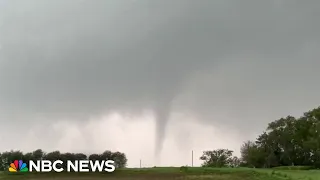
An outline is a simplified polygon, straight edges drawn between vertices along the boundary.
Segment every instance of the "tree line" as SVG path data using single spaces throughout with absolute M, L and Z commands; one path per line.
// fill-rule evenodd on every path
M 204 161 L 203 166 L 210 167 L 236 167 L 238 166 L 260 168 L 268 168 L 280 166 L 307 166 L 315 168 L 320 168 L 320 107 L 319 107 L 304 113 L 301 117 L 296 118 L 290 115 L 284 118 L 279 119 L 269 123 L 265 131 L 261 134 L 253 141 L 245 141 L 241 147 L 241 159 L 233 155 L 233 151 L 228 149 L 220 149 L 209 151 L 204 151 L 200 159 Z M 124 168 L 127 164 L 127 159 L 125 154 L 120 152 L 112 152 L 108 150 L 100 154 L 92 154 L 88 156 L 82 153 L 61 153 L 57 151 L 46 153 L 42 149 L 38 149 L 28 153 L 24 153 L 20 151 L 9 151 L 0 153 L 0 170 L 6 170 L 11 162 L 18 159 L 28 162 L 30 160 L 42 160 L 42 159 L 54 161 L 59 160 L 65 161 L 70 160 L 103 160 L 110 159 L 115 161 L 116 168 Z
M 296 118 L 290 115 L 284 118 L 281 118 L 269 123 L 265 131 L 261 134 L 253 141 L 246 141 L 241 147 L 241 158 L 232 157 L 233 151 L 226 149 L 221 149 L 210 151 L 205 151 L 199 159 L 204 160 L 203 166 L 219 167 L 226 166 L 239 166 L 259 168 L 270 168 L 280 166 L 307 166 L 311 168 L 320 168 L 320 107 L 319 107 L 304 113 L 301 117 Z
M 114 164 L 116 168 L 123 168 L 127 166 L 127 158 L 125 154 L 121 152 L 114 152 L 107 150 L 100 154 L 90 154 L 88 157 L 86 154 L 82 153 L 69 153 L 71 152 L 62 153 L 59 151 L 55 151 L 47 153 L 45 152 L 41 149 L 38 149 L 32 152 L 24 153 L 21 151 L 13 151 L 13 150 L 0 153 L 0 171 L 6 171 L 11 163 L 15 160 L 24 160 L 22 161 L 27 162 L 30 160 L 36 161 L 37 160 L 49 160 L 52 162 L 58 160 L 64 161 L 63 166 L 66 166 L 66 161 L 68 160 L 72 161 L 79 160 L 91 160 L 95 161 L 96 160 L 100 161 L 105 160 L 112 160 L 116 163 Z

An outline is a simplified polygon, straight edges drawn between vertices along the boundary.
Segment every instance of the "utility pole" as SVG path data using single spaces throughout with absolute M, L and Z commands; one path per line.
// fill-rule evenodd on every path
M 192 151 L 192 168 L 193 166 L 193 149 Z
M 140 160 L 140 169 L 141 167 L 141 158 Z

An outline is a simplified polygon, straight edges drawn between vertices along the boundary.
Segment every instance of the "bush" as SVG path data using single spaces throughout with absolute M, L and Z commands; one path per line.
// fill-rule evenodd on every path
M 181 166 L 180 168 L 180 172 L 187 172 L 188 171 L 188 167 L 186 166 Z

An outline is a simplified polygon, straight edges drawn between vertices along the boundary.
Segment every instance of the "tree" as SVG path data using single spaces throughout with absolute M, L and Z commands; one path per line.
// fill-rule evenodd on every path
M 24 154 L 22 160 L 25 162 L 27 162 L 31 160 L 35 160 L 35 158 L 34 158 L 32 153 L 29 152 L 29 153 Z
M 86 155 L 82 153 L 77 153 L 73 156 L 75 156 L 75 159 L 80 160 L 86 160 L 87 159 L 87 155 Z
M 229 166 L 232 167 L 236 167 L 240 166 L 241 162 L 241 161 L 238 157 L 234 156 L 233 158 L 232 156 Z
M 44 151 L 40 149 L 38 149 L 32 152 L 32 156 L 33 160 L 39 160 L 43 159 L 43 158 L 45 155 Z
M 61 154 L 60 151 L 55 151 L 47 153 L 44 157 L 45 160 L 50 160 L 52 162 L 58 160 L 62 160 Z
M 268 124 L 265 132 L 258 136 L 255 142 L 249 141 L 243 144 L 241 148 L 241 158 L 243 161 L 243 165 L 251 167 L 263 167 L 286 166 L 296 165 L 299 166 L 307 166 L 320 167 L 320 107 L 304 113 L 301 117 L 297 118 L 290 116 L 276 120 Z
M 4 169 L 4 162 L 2 161 L 3 159 L 2 153 L 0 153 L 0 171 Z
M 111 159 L 113 153 L 111 151 L 108 150 L 104 151 L 101 155 L 100 153 L 99 157 L 100 155 L 99 160 L 107 160 Z
M 1 156 L 0 167 L 4 168 L 1 170 L 6 170 L 7 168 L 10 164 L 11 163 L 15 160 L 19 159 L 23 159 L 23 153 L 20 151 L 16 151 L 10 150 L 12 151 L 8 151 L 1 153 Z
M 115 161 L 115 167 L 118 168 L 122 168 L 126 167 L 127 163 L 127 159 L 125 154 L 117 151 L 117 152 L 112 153 L 111 159 Z
M 88 159 L 93 161 L 100 160 L 100 157 L 102 157 L 98 154 L 93 154 L 89 155 Z
M 232 150 L 224 149 L 216 149 L 218 150 L 208 151 L 204 151 L 202 157 L 201 155 L 200 160 L 203 160 L 204 162 L 202 165 L 202 166 L 207 167 L 221 167 L 228 166 L 232 160 L 232 156 L 233 152 Z
M 242 146 L 240 150 L 241 154 L 241 158 L 242 162 L 243 165 L 249 167 L 264 167 L 265 160 L 265 156 L 266 152 L 264 151 L 263 147 L 259 147 L 255 142 L 251 141 L 246 141 Z

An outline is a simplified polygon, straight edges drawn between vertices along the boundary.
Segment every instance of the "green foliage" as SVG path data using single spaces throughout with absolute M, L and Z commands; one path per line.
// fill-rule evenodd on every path
M 290 116 L 276 120 L 268 124 L 268 126 L 265 132 L 258 136 L 255 142 L 251 141 L 247 141 L 242 145 L 241 150 L 242 165 L 249 167 L 268 168 L 282 166 L 304 166 L 320 168 L 320 107 L 304 113 L 301 117 L 297 118 Z
M 239 165 L 240 163 L 237 157 L 232 157 L 233 151 L 228 149 L 219 149 L 215 150 L 209 151 L 204 151 L 202 157 L 201 155 L 200 160 L 203 160 L 204 162 L 202 165 L 202 166 L 207 167 L 223 167 L 230 166 L 234 167 Z
M 188 167 L 186 166 L 181 166 L 180 168 L 180 172 L 187 172 L 188 171 Z
M 127 166 L 127 159 L 125 154 L 118 151 L 117 152 L 111 153 L 111 155 L 110 159 L 114 160 L 115 162 L 115 167 L 118 168 L 123 168 Z

